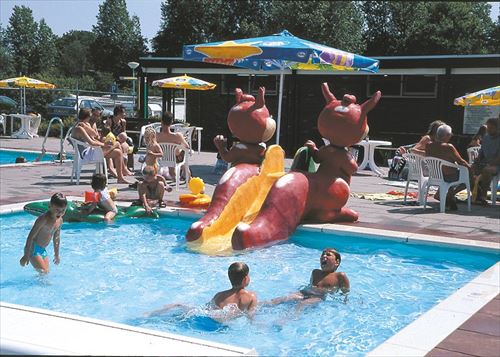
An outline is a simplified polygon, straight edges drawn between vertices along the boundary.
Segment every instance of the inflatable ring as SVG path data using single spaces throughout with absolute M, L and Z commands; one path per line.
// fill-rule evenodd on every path
M 66 222 L 102 222 L 105 214 L 101 209 L 97 208 L 89 215 L 82 213 L 81 208 L 84 202 L 76 201 L 68 201 L 67 209 L 63 219 Z M 132 206 L 130 207 L 118 207 L 118 212 L 115 218 L 116 219 L 123 217 L 136 218 L 141 218 L 145 217 L 152 218 L 159 218 L 158 212 L 154 209 L 152 215 L 148 215 L 145 209 L 141 206 Z M 23 210 L 38 217 L 49 210 L 49 200 L 46 201 L 34 202 L 26 204 Z
M 181 204 L 181 206 L 186 207 L 200 208 L 204 208 L 208 207 L 211 202 L 211 197 L 205 194 L 183 194 L 179 196 L 179 200 Z

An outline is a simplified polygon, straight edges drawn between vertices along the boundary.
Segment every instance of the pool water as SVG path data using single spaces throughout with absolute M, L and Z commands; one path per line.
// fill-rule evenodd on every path
M 46 276 L 40 276 L 30 266 L 22 268 L 19 264 L 26 238 L 36 217 L 21 213 L 1 216 L 0 283 L 0 296 L 3 301 L 102 319 L 256 349 L 259 355 L 296 356 L 364 355 L 496 262 L 498 255 L 447 249 L 434 246 L 411 245 L 385 240 L 371 240 L 322 234 L 302 231 L 293 236 L 291 242 L 230 257 L 210 257 L 189 252 L 186 248 L 183 235 L 193 221 L 175 218 L 147 219 L 121 219 L 114 224 L 65 223 L 61 235 L 61 265 L 52 265 L 53 251 L 52 243 L 48 248 L 52 271 Z M 203 306 L 218 291 L 229 288 L 226 269 L 233 261 L 244 261 L 249 265 L 251 278 L 249 289 L 255 291 L 260 301 L 292 293 L 308 283 L 312 269 L 318 268 L 321 249 L 333 245 L 343 256 L 339 270 L 347 273 L 351 282 L 351 291 L 347 298 L 339 294 L 327 297 L 325 301 L 299 312 L 293 303 L 259 308 L 253 321 L 242 317 L 220 324 L 207 317 Z M 198 308 L 189 312 L 173 311 L 161 316 L 147 318 L 145 314 L 168 303 L 181 303 Z
M 41 154 L 38 152 L 27 152 L 14 150 L 10 150 L 0 149 L 0 165 L 11 164 L 15 164 L 16 158 L 20 157 L 24 157 L 26 162 L 32 162 Z M 50 154 L 46 153 L 41 159 L 40 161 L 52 161 L 56 160 L 56 154 Z

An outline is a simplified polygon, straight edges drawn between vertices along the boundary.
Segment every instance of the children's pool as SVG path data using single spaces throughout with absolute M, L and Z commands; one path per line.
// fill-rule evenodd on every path
M 306 355 L 311 356 L 364 355 L 496 262 L 498 255 L 421 245 L 410 245 L 387 240 L 356 239 L 331 235 L 302 231 L 296 234 L 290 242 L 232 257 L 211 257 L 195 254 L 186 250 L 183 236 L 192 221 L 178 218 L 144 219 L 121 219 L 116 224 L 64 223 L 61 237 L 61 265 L 52 265 L 53 247 L 48 248 L 52 269 L 48 276 L 40 276 L 30 266 L 22 268 L 19 264 L 26 238 L 36 217 L 22 213 L 1 215 L 0 294 L 2 301 L 102 319 L 256 349 L 259 355 Z M 321 249 L 331 245 L 342 253 L 342 263 L 339 270 L 347 273 L 351 282 L 351 291 L 347 300 L 339 294 L 327 297 L 324 301 L 297 314 L 292 303 L 260 308 L 252 322 L 243 317 L 221 324 L 204 316 L 202 305 L 210 300 L 215 292 L 228 288 L 227 269 L 231 262 L 240 260 L 249 264 L 251 277 L 249 289 L 255 291 L 261 301 L 288 294 L 307 284 L 312 269 L 318 268 Z M 186 314 L 175 310 L 161 317 L 147 318 L 143 315 L 168 303 L 182 303 L 199 308 Z
M 16 158 L 20 157 L 24 157 L 25 162 L 33 162 L 40 154 L 40 152 L 30 151 L 24 151 L 12 150 L 0 149 L 0 165 L 15 164 Z M 40 162 L 41 161 L 52 161 L 56 160 L 56 155 L 47 153 L 41 158 Z

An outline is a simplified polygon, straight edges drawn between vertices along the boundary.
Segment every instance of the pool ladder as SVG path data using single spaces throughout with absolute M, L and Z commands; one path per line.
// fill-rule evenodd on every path
M 63 135 L 64 129 L 64 125 L 62 120 L 58 117 L 53 117 L 50 121 L 48 125 L 44 140 L 42 144 L 42 153 L 41 158 L 46 153 L 45 146 L 51 126 L 54 121 L 56 121 L 60 123 L 60 146 L 59 157 L 59 161 L 62 165 L 63 156 L 67 153 L 65 153 L 63 145 L 64 143 L 64 133 Z

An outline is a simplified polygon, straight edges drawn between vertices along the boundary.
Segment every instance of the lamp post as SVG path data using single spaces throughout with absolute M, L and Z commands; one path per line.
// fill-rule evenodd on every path
M 132 87 L 133 95 L 133 101 L 134 111 L 136 108 L 135 109 L 136 104 L 136 100 L 135 83 L 135 70 L 139 65 L 139 63 L 135 62 L 130 62 L 127 64 L 132 70 L 132 76 L 134 79 L 133 78 L 132 83 L 133 89 Z

